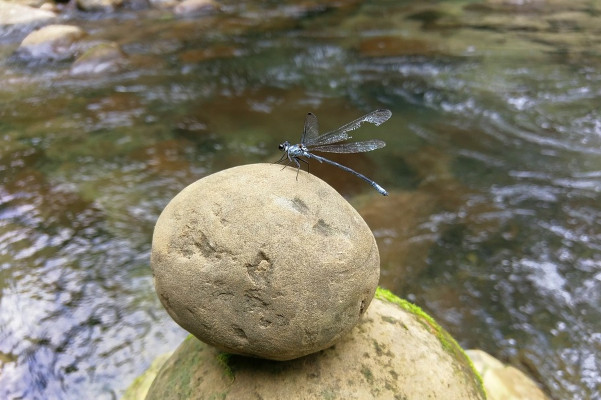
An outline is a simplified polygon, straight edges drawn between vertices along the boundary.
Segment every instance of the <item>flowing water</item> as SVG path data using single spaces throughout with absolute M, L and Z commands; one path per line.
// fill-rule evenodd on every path
M 381 285 L 425 308 L 467 348 L 481 348 L 529 373 L 553 399 L 592 399 L 601 397 L 601 31 L 601 4 L 596 1 L 346 1 L 327 2 L 223 2 L 220 14 L 178 20 L 167 10 L 122 10 L 116 13 L 67 13 L 61 22 L 81 26 L 95 39 L 116 41 L 127 56 L 127 64 L 116 73 L 85 76 L 70 74 L 71 62 L 21 62 L 11 54 L 29 30 L 4 28 L 0 33 L 0 328 L 0 399 L 117 398 L 157 355 L 176 347 L 185 334 L 166 314 L 154 294 L 148 261 L 153 227 L 163 207 L 181 188 L 206 175 L 236 165 L 277 160 L 279 142 L 299 139 L 306 111 L 317 113 L 322 129 L 334 128 L 375 108 L 390 108 L 394 116 L 381 127 L 358 130 L 355 139 L 385 139 L 388 147 L 371 153 L 334 158 L 376 180 L 392 194 L 384 198 L 355 177 L 333 167 L 313 165 L 311 171 L 324 178 L 355 204 L 375 232 L 382 257 Z

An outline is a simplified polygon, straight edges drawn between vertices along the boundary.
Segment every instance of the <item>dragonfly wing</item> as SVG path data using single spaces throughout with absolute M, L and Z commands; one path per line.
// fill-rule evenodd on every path
M 303 133 L 301 137 L 301 143 L 304 144 L 313 140 L 318 137 L 318 121 L 316 116 L 312 113 L 308 113 L 305 119 L 305 123 Z
M 308 148 L 309 151 L 313 151 L 335 153 L 355 153 L 366 152 L 381 148 L 387 144 L 383 141 L 379 140 L 368 140 L 359 142 L 345 143 L 326 145 L 318 145 L 312 146 Z
M 344 125 L 333 131 L 329 132 L 317 137 L 313 141 L 304 142 L 308 145 L 325 145 L 339 142 L 350 138 L 348 132 L 359 128 L 364 122 L 368 122 L 378 126 L 388 120 L 392 114 L 390 110 L 384 109 L 378 109 L 367 114 L 351 122 Z

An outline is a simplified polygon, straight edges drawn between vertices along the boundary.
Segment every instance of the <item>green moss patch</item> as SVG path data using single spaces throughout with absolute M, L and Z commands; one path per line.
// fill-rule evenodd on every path
M 216 357 L 218 363 L 223 369 L 226 376 L 230 379 L 232 384 L 234 382 L 235 378 L 233 371 L 229 364 L 229 359 L 230 361 L 231 354 L 223 352 L 219 353 Z

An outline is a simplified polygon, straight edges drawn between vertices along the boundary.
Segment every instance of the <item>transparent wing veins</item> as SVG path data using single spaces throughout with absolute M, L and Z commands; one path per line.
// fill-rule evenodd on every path
M 309 151 L 313 151 L 335 153 L 356 153 L 372 151 L 380 148 L 385 147 L 386 143 L 380 140 L 369 140 L 367 141 L 362 141 L 358 142 L 346 143 L 327 145 L 319 145 L 309 146 L 308 149 Z
M 307 113 L 305 120 L 304 128 L 300 143 L 305 144 L 312 141 L 319 136 L 318 120 L 316 116 L 312 113 Z
M 384 109 L 380 109 L 371 112 L 332 131 L 319 136 L 312 137 L 307 132 L 307 124 L 310 114 L 315 118 L 315 132 L 317 132 L 317 119 L 312 113 L 308 114 L 305 124 L 305 131 L 303 134 L 304 142 L 300 142 L 308 146 L 314 146 L 332 144 L 351 138 L 347 133 L 358 128 L 365 122 L 368 122 L 378 126 L 389 119 L 391 115 L 391 111 Z

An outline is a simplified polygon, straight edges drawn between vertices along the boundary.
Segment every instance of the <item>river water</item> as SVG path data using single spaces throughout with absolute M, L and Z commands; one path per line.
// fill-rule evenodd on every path
M 467 348 L 481 348 L 530 374 L 553 399 L 601 399 L 601 18 L 601 3 L 592 1 L 339 1 L 329 2 L 222 2 L 221 13 L 197 18 L 174 18 L 170 10 L 121 10 L 115 13 L 66 12 L 61 22 L 80 26 L 94 38 L 118 42 L 128 61 L 118 72 L 83 76 L 70 74 L 71 62 L 22 62 L 11 55 L 28 30 L 4 28 L 0 35 L 0 293 L 0 399 L 117 398 L 156 356 L 176 347 L 185 334 L 166 314 L 155 296 L 148 262 L 153 226 L 164 205 L 185 186 L 206 175 L 236 165 L 277 160 L 279 142 L 299 139 L 306 111 L 317 113 L 323 130 L 332 129 L 375 108 L 390 108 L 394 116 L 381 127 L 364 127 L 354 135 L 357 139 L 381 138 L 389 145 L 377 152 L 335 158 L 375 179 L 391 193 L 385 198 L 353 176 L 330 166 L 312 165 L 311 171 L 333 184 L 365 217 L 377 238 L 382 258 L 381 285 L 425 308 Z

